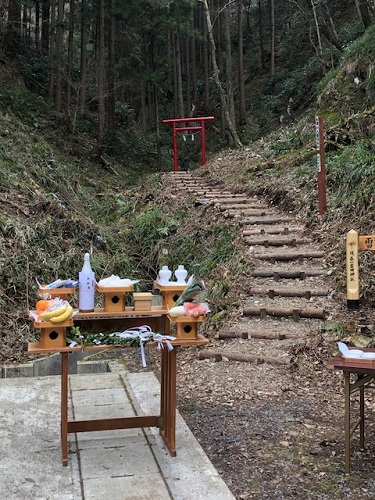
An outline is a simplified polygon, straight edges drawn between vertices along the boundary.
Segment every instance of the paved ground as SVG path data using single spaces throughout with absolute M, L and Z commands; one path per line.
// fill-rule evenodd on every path
M 186 499 L 225 500 L 234 498 L 178 413 L 176 430 L 177 456 L 173 458 L 169 454 L 156 428 L 123 430 L 70 434 L 68 467 L 62 467 L 59 437 L 60 421 L 60 376 L 45 376 L 40 377 L 0 379 L 0 498 L 8 500 L 35 499 L 63 500 L 78 499 L 94 500 L 99 499 L 123 500 L 134 499 Z M 158 413 L 160 384 L 152 373 L 128 373 L 119 368 L 117 372 L 70 376 L 70 417 L 75 419 L 126 416 L 141 414 Z

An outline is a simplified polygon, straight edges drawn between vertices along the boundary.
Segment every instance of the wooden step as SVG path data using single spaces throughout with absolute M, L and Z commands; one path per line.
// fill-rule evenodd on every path
M 217 198 L 212 198 L 213 202 L 218 205 L 221 205 L 228 210 L 248 210 L 246 209 L 254 210 L 265 210 L 269 208 L 267 204 L 263 203 L 259 203 L 258 201 L 254 201 L 247 199 L 239 203 L 236 199 L 224 198 L 221 200 Z
M 327 275 L 327 270 L 323 269 L 311 269 L 297 270 L 272 269 L 268 270 L 255 270 L 252 272 L 252 276 L 258 278 L 272 278 L 277 281 L 281 279 L 304 279 L 307 277 L 323 276 Z
M 281 317 L 292 317 L 296 321 L 302 318 L 322 319 L 323 320 L 327 317 L 327 312 L 322 308 L 295 308 L 273 307 L 261 307 L 245 306 L 242 313 L 246 316 L 259 316 L 264 319 L 266 316 Z
M 248 219 L 245 219 L 241 221 L 240 222 L 241 225 L 272 225 L 282 223 L 292 222 L 295 220 L 294 219 L 290 217 L 286 217 L 279 216 L 281 217 L 268 217 L 260 218 L 256 217 Z
M 207 193 L 207 197 L 216 201 L 219 203 L 234 203 L 232 202 L 241 203 L 245 203 L 249 201 L 254 203 L 258 202 L 259 204 L 258 200 L 251 200 L 253 199 L 246 197 L 241 196 L 243 195 L 238 195 L 230 193 L 226 194 L 227 193 L 220 193 L 220 195 L 214 193 L 208 192 Z
M 278 226 L 272 227 L 267 228 L 257 229 L 243 229 L 243 237 L 255 235 L 272 234 L 283 234 L 285 235 L 296 232 L 303 232 L 306 228 L 303 226 Z
M 290 287 L 292 288 L 285 287 L 279 288 L 260 287 L 251 287 L 250 292 L 252 295 L 256 295 L 267 296 L 272 299 L 276 296 L 285 297 L 303 297 L 309 300 L 311 297 L 324 296 L 328 296 L 329 292 L 328 288 L 315 289 L 309 288 L 310 289 Z
M 200 360 L 207 359 L 214 359 L 218 362 L 225 358 L 232 361 L 249 362 L 259 364 L 268 363 L 278 365 L 290 365 L 292 358 L 288 356 L 281 356 L 275 357 L 264 355 L 249 355 L 233 352 L 220 351 L 212 350 L 200 350 L 198 357 Z
M 276 253 L 254 254 L 252 255 L 255 259 L 271 261 L 288 261 L 304 259 L 318 259 L 324 257 L 325 253 L 320 251 L 302 251 L 300 252 L 294 252 Z
M 310 238 L 304 237 L 294 237 L 292 236 L 288 238 L 276 238 L 272 239 L 268 238 L 256 238 L 258 239 L 250 238 L 244 238 L 244 241 L 250 246 L 261 246 L 268 247 L 272 246 L 276 247 L 285 246 L 294 246 L 308 244 L 312 243 L 314 241 Z
M 284 331 L 280 332 L 258 331 L 248 330 L 244 331 L 222 330 L 218 334 L 218 338 L 221 340 L 238 338 L 241 339 L 255 339 L 278 340 L 301 339 L 308 337 L 306 333 L 300 333 L 286 332 Z
M 263 205 L 256 202 L 252 203 L 247 200 L 247 201 L 242 204 L 233 203 L 233 200 L 227 200 L 223 204 L 223 202 L 216 199 L 215 200 L 214 198 L 213 203 L 219 207 L 226 210 L 242 212 L 245 210 L 262 211 L 267 210 L 267 205 Z
M 239 216 L 247 216 L 260 217 L 264 217 L 272 215 L 274 213 L 273 210 L 269 209 L 258 208 L 252 209 L 251 208 L 247 209 L 229 210 L 228 209 L 228 214 L 230 217 Z

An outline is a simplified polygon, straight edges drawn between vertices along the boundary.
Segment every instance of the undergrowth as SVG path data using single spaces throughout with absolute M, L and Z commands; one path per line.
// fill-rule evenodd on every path
M 28 319 L 28 311 L 33 308 L 38 297 L 36 280 L 47 283 L 59 278 L 76 279 L 82 265 L 84 252 L 92 253 L 91 261 L 97 280 L 112 274 L 138 280 L 137 290 L 152 290 L 160 266 L 165 263 L 173 270 L 181 263 L 198 279 L 206 281 L 208 297 L 213 313 L 223 311 L 228 314 L 235 301 L 230 276 L 244 271 L 235 246 L 236 232 L 221 224 L 203 209 L 194 210 L 194 200 L 164 192 L 161 174 L 148 175 L 146 181 L 130 184 L 126 172 L 116 173 L 91 160 L 79 160 L 64 153 L 65 148 L 57 149 L 27 125 L 20 125 L 16 116 L 0 116 L 0 128 L 3 132 L 0 151 L 0 306 L 2 313 L 0 330 L 1 360 L 6 362 L 23 360 L 26 356 L 27 342 L 35 339 L 35 333 Z

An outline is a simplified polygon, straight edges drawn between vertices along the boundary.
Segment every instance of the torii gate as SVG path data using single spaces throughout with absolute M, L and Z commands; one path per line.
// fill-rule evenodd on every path
M 186 131 L 201 131 L 201 164 L 205 166 L 206 160 L 206 155 L 205 150 L 206 146 L 205 129 L 205 122 L 214 120 L 213 116 L 208 117 L 181 118 L 163 120 L 163 123 L 173 123 L 173 141 L 174 163 L 173 162 L 175 172 L 178 171 L 178 159 L 177 136 L 177 132 Z M 200 126 L 184 126 L 178 127 L 177 124 L 186 123 L 190 123 L 192 122 L 200 122 Z

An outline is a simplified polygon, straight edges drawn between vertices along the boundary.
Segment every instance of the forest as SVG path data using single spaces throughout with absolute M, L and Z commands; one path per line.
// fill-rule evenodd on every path
M 312 106 L 317 93 L 317 83 L 334 71 L 352 42 L 359 38 L 374 21 L 374 2 L 370 0 L 177 0 L 135 1 L 113 0 L 109 2 L 84 0 L 10 0 L 0 5 L 0 23 L 3 58 L 19 71 L 28 89 L 50 106 L 56 114 L 56 124 L 64 134 L 88 130 L 97 137 L 97 153 L 111 156 L 125 148 L 128 141 L 146 140 L 160 162 L 160 148 L 168 145 L 167 128 L 162 126 L 162 119 L 213 115 L 217 119 L 212 125 L 216 146 L 240 147 L 295 119 L 306 109 Z M 13 99 L 10 88 L 2 90 L 2 102 Z M 146 161 L 154 161 L 152 154 L 146 154 Z

